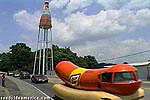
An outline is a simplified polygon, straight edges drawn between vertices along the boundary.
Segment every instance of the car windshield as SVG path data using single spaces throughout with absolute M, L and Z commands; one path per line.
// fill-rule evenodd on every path
M 115 82 L 127 82 L 134 81 L 135 80 L 134 76 L 132 72 L 117 72 L 119 73 L 115 73 L 114 83 Z
M 38 78 L 46 78 L 46 76 L 40 75 L 38 75 L 34 77 Z
M 24 72 L 23 74 L 30 74 L 28 72 Z

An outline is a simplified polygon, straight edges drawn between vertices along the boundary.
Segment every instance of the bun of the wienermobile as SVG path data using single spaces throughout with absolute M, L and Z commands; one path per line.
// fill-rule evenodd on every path
M 111 67 L 107 68 L 95 69 L 87 69 L 79 67 L 68 61 L 61 61 L 56 67 L 56 73 L 62 81 L 64 81 L 67 86 L 83 90 L 96 91 L 103 91 L 117 95 L 124 96 L 132 95 L 133 94 L 140 88 L 141 82 L 138 78 L 137 72 L 136 68 L 132 67 L 128 65 L 122 64 L 124 65 L 115 65 Z

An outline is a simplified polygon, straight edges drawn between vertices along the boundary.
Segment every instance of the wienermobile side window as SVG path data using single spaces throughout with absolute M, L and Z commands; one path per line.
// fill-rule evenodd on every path
M 135 78 L 133 72 L 119 72 L 115 73 L 114 83 L 115 82 L 126 82 L 135 81 Z
M 107 82 L 111 83 L 112 81 L 112 73 L 103 73 L 102 76 L 102 82 Z

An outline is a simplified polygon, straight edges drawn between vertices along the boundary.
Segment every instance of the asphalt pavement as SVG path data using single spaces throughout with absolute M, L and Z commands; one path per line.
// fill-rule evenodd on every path
M 7 80 L 9 80 L 15 83 L 16 83 L 17 86 L 20 91 L 20 94 L 21 92 L 22 96 L 29 97 L 35 96 L 36 97 L 50 97 L 47 95 L 42 91 L 28 83 L 23 81 L 24 80 L 20 80 L 20 79 L 8 76 L 7 75 Z
M 23 81 L 27 82 L 32 85 L 36 87 L 42 91 L 49 96 L 52 97 L 54 96 L 54 94 L 51 89 L 52 89 L 52 86 L 54 86 L 48 83 L 37 83 L 39 84 L 31 82 L 31 80 L 29 79 L 23 79 Z
M 32 83 L 30 79 L 25 79 L 21 80 L 18 78 L 10 77 L 8 76 L 6 80 L 6 85 L 5 89 L 7 89 L 10 94 L 14 96 L 33 96 L 46 97 L 44 96 L 54 97 L 54 94 L 51 89 L 52 89 L 53 84 L 47 83 L 40 83 L 38 84 Z M 150 100 L 150 82 L 143 82 L 142 86 L 141 86 L 145 91 L 145 96 L 143 100 Z M 1 79 L 0 78 L 0 83 L 1 83 Z M 1 88 L 1 84 L 0 85 Z M 57 100 L 56 98 L 55 100 Z
M 141 88 L 143 88 L 145 91 L 145 98 L 144 96 L 143 100 L 150 100 L 150 81 L 148 82 L 143 82 Z
M 54 97 L 54 95 L 52 91 L 51 90 L 51 89 L 53 85 L 52 85 L 48 83 L 43 83 L 35 84 L 37 83 L 32 83 L 30 79 L 22 79 L 24 80 L 17 78 L 15 78 L 11 76 L 7 76 L 7 78 L 5 82 L 6 86 L 7 87 L 2 87 L 1 84 L 0 84 L 0 88 L 2 88 L 9 91 L 8 94 L 10 95 L 5 95 L 4 93 L 0 93 L 0 96 L 15 96 L 32 97 L 32 96 L 39 97 Z M 1 77 L 0 79 L 0 83 L 1 83 L 2 83 L 1 81 Z

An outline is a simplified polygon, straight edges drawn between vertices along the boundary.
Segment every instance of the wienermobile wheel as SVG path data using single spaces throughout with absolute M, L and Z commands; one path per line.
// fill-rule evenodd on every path
M 63 100 L 137 100 L 143 97 L 144 95 L 144 90 L 140 88 L 139 88 L 137 92 L 129 96 L 120 96 L 120 97 L 106 92 L 100 91 L 92 91 L 80 90 L 68 87 L 64 85 L 60 84 L 55 84 L 52 89 L 53 89 L 53 91 L 57 97 L 61 98 Z

